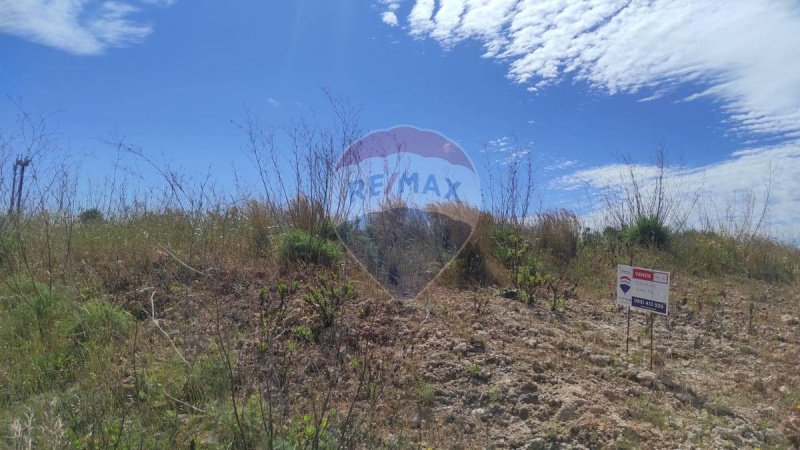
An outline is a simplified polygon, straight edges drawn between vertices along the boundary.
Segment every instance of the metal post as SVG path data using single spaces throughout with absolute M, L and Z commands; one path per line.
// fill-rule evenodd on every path
M 19 183 L 16 198 L 17 205 L 16 203 L 17 214 L 21 213 L 21 205 L 24 177 L 26 167 L 30 164 L 31 160 L 30 158 L 25 158 L 16 162 L 20 167 L 20 172 Z
M 13 167 L 13 179 L 10 191 L 11 192 L 10 202 L 8 212 L 10 215 L 13 211 L 15 203 L 15 196 L 17 180 L 17 173 L 19 160 L 18 158 Z
M 627 318 L 626 339 L 626 357 L 628 356 L 629 348 L 629 344 L 630 324 L 630 320 L 631 312 L 630 314 L 631 309 L 629 306 L 627 309 Z
M 630 320 L 630 316 L 631 310 L 630 305 L 627 309 L 627 316 L 626 339 L 626 358 L 628 355 L 629 350 Z M 628 242 L 628 248 L 630 252 L 630 256 L 629 265 L 633 268 L 634 258 L 634 251 L 632 246 Z
M 17 214 L 19 214 L 21 210 L 21 201 L 25 169 L 27 165 L 24 160 L 20 167 L 20 173 L 19 184 L 16 199 L 17 204 L 16 205 Z
M 655 315 L 651 313 L 650 318 L 650 369 L 652 372 L 653 366 L 653 342 L 654 338 L 653 333 L 653 327 L 655 319 Z

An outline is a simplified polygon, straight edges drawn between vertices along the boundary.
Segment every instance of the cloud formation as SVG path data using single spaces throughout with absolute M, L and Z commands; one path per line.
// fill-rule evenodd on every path
M 800 183 L 797 178 L 800 173 L 800 141 L 770 147 L 741 150 L 733 153 L 726 160 L 705 166 L 675 169 L 668 171 L 676 194 L 688 198 L 699 194 L 699 200 L 690 219 L 696 224 L 703 219 L 724 219 L 736 207 L 741 212 L 747 206 L 743 200 L 753 198 L 755 210 L 760 210 L 768 197 L 767 231 L 772 235 L 786 241 L 800 243 Z M 587 213 L 603 213 L 599 207 L 603 193 L 620 187 L 627 169 L 626 165 L 610 164 L 591 168 L 578 170 L 558 178 L 551 182 L 548 188 L 554 190 L 587 190 L 594 208 Z M 658 170 L 654 165 L 637 165 L 635 170 L 645 184 L 653 182 Z
M 142 0 L 138 6 L 132 3 L 114 0 L 99 1 L 85 0 L 0 0 L 0 32 L 17 36 L 78 55 L 92 55 L 99 54 L 110 47 L 123 47 L 140 42 L 153 31 L 151 26 L 132 17 L 141 12 L 143 6 L 170 6 L 176 0 Z
M 647 100 L 655 99 L 680 82 L 700 87 L 687 100 L 707 97 L 718 101 L 730 120 L 730 127 L 737 132 L 777 135 L 787 139 L 800 138 L 800 38 L 800 4 L 792 0 L 573 0 L 414 0 L 407 18 L 407 27 L 411 35 L 422 38 L 433 38 L 447 48 L 468 39 L 480 42 L 485 50 L 484 56 L 508 62 L 508 77 L 517 82 L 527 84 L 533 91 L 569 77 L 611 94 L 644 92 Z
M 391 26 L 397 26 L 398 24 L 398 19 L 394 11 L 385 11 L 382 15 L 382 21 L 387 24 Z

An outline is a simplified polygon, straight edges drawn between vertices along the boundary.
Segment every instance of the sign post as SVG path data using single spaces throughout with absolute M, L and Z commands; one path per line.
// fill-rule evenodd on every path
M 627 317 L 626 338 L 626 345 L 625 349 L 626 358 L 627 358 L 629 350 L 629 345 L 630 337 L 629 339 L 630 329 L 630 315 L 631 317 L 630 310 L 631 310 L 630 306 L 628 307 L 627 308 Z
M 655 319 L 655 315 L 667 316 L 669 312 L 669 295 L 670 273 L 637 267 L 629 265 L 618 265 L 617 276 L 617 304 L 629 308 L 627 320 L 626 341 L 626 356 L 628 352 L 630 323 L 630 309 L 636 310 L 650 314 L 650 367 L 652 370 L 653 336 L 653 326 Z

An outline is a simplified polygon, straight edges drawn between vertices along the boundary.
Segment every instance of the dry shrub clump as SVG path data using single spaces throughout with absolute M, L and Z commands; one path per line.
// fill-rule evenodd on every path
M 576 256 L 579 247 L 581 234 L 581 224 L 574 212 L 564 209 L 557 209 L 537 214 L 529 228 L 533 238 L 532 250 L 539 255 L 552 257 L 561 262 L 565 263 L 570 261 Z
M 245 212 L 250 230 L 250 247 L 253 256 L 260 257 L 265 257 L 271 255 L 271 237 L 272 229 L 276 226 L 274 208 L 262 202 L 251 200 L 245 205 Z

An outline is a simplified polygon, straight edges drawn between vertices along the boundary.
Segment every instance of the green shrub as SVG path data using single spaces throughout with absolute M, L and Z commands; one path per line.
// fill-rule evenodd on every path
M 624 230 L 626 237 L 630 242 L 653 246 L 659 249 L 667 248 L 670 238 L 670 230 L 665 224 L 658 219 L 653 217 L 639 217 L 635 223 Z
M 278 245 L 277 253 L 279 261 L 284 264 L 289 263 L 300 263 L 314 264 L 324 266 L 330 266 L 342 257 L 342 250 L 338 243 L 318 236 L 313 236 L 302 230 L 296 229 L 288 231 L 282 235 Z
M 522 292 L 523 299 L 526 303 L 531 304 L 535 302 L 536 298 L 542 296 L 542 292 L 547 290 L 554 281 L 551 275 L 547 274 L 536 264 L 521 266 L 518 271 L 517 278 L 517 284 Z
M 526 263 L 530 256 L 529 252 L 532 244 L 531 240 L 521 234 L 521 230 L 507 226 L 501 226 L 496 228 L 492 231 L 492 235 L 495 247 L 495 254 L 502 263 L 511 271 L 513 276 L 515 276 L 519 267 Z
M 78 218 L 80 223 L 84 224 L 95 223 L 99 223 L 104 221 L 104 216 L 102 212 L 97 208 L 92 208 L 83 211 L 79 214 Z

